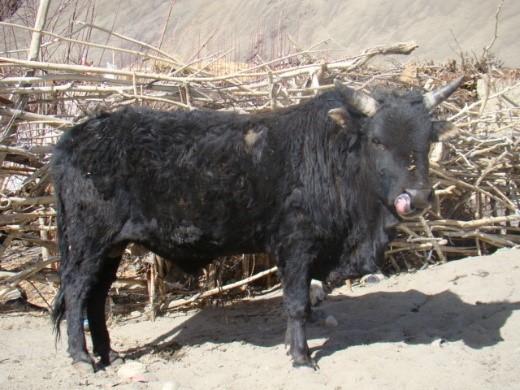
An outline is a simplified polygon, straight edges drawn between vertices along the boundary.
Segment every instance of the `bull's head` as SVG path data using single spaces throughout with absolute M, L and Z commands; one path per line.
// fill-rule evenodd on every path
M 329 111 L 329 116 L 347 131 L 360 131 L 361 155 L 365 169 L 365 179 L 375 184 L 371 190 L 383 202 L 401 218 L 410 218 L 421 214 L 430 207 L 433 198 L 428 176 L 429 167 L 428 158 L 431 143 L 446 140 L 457 134 L 456 128 L 448 122 L 432 120 L 430 115 L 432 109 L 453 93 L 462 82 L 463 76 L 446 85 L 430 93 L 422 94 L 415 92 L 400 93 L 394 92 L 376 92 L 372 96 L 355 90 L 336 80 L 336 89 L 341 95 L 346 105 Z M 354 120 L 359 124 L 348 123 Z

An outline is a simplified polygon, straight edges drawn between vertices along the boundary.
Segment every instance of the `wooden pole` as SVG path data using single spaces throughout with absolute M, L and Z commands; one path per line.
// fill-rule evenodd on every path
M 46 22 L 50 1 L 51 0 L 41 0 L 36 18 L 34 30 L 32 36 L 28 57 L 28 61 L 37 61 L 40 53 L 41 39 L 44 26 Z M 0 139 L 0 143 L 4 144 L 9 137 L 13 135 L 16 130 L 14 124 L 17 117 L 13 116 L 4 130 Z M 23 95 L 18 97 L 15 106 L 15 110 L 23 111 L 28 100 L 28 97 Z M 36 68 L 30 68 L 25 72 L 25 77 L 29 77 L 34 76 Z M 0 165 L 2 164 L 5 157 L 5 153 L 0 156 Z M 27 84 L 22 82 L 19 86 L 27 86 Z

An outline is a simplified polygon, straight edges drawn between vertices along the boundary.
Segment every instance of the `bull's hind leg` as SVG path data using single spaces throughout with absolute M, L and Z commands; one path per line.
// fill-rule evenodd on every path
M 80 371 L 85 372 L 91 372 L 96 369 L 95 362 L 89 354 L 87 349 L 83 323 L 83 315 L 87 306 L 87 302 L 95 285 L 96 277 L 102 268 L 102 257 L 100 252 L 92 252 L 84 249 L 71 251 L 68 261 L 64 264 L 61 273 L 62 288 L 64 292 L 65 310 L 67 322 L 68 348 L 68 352 L 72 360 L 73 365 Z
M 105 258 L 97 275 L 96 282 L 90 291 L 87 301 L 87 313 L 93 346 L 93 351 L 94 355 L 99 356 L 101 364 L 106 366 L 111 364 L 124 362 L 117 352 L 113 351 L 110 346 L 110 342 L 109 333 L 106 325 L 105 306 L 106 301 L 111 284 L 116 280 L 116 274 L 121 258 Z
M 294 253 L 281 254 L 279 266 L 284 295 L 284 301 L 288 318 L 288 322 L 286 334 L 286 342 L 290 347 L 290 352 L 295 366 L 310 366 L 317 369 L 317 366 L 310 356 L 310 351 L 307 343 L 306 330 L 306 323 L 310 310 L 310 279 L 309 268 L 311 259 L 309 255 L 297 249 Z
M 72 360 L 73 365 L 80 371 L 91 372 L 95 365 L 87 350 L 83 324 L 83 313 L 88 292 L 89 284 L 89 275 L 85 275 L 77 268 L 71 275 L 62 275 L 62 288 L 64 292 L 65 308 L 65 313 L 67 321 L 68 348 L 67 350 Z

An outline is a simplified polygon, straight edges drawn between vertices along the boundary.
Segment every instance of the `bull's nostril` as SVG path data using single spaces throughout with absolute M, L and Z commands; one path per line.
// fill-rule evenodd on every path
M 433 200 L 433 191 L 430 189 L 405 189 L 406 193 L 411 197 L 411 203 L 414 208 L 423 209 L 429 208 Z

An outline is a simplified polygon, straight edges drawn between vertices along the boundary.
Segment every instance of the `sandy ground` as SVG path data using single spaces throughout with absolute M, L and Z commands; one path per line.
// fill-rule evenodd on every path
M 0 389 L 61 389 L 84 388 L 153 389 L 338 389 L 385 389 L 389 388 L 410 389 L 520 389 L 520 250 L 501 250 L 491 256 L 470 258 L 427 269 L 413 274 L 405 274 L 389 278 L 374 285 L 337 289 L 318 307 L 325 317 L 331 315 L 337 320 L 338 326 L 325 326 L 323 322 L 312 323 L 308 329 L 309 342 L 320 370 L 293 368 L 284 346 L 285 323 L 280 292 L 236 303 L 228 307 L 210 308 L 158 318 L 155 322 L 130 317 L 110 327 L 114 347 L 127 356 L 126 364 L 88 375 L 76 373 L 69 364 L 64 339 L 55 347 L 48 317 L 34 314 L 4 314 L 0 316 Z M 125 369 L 135 365 L 139 372 L 125 375 Z

